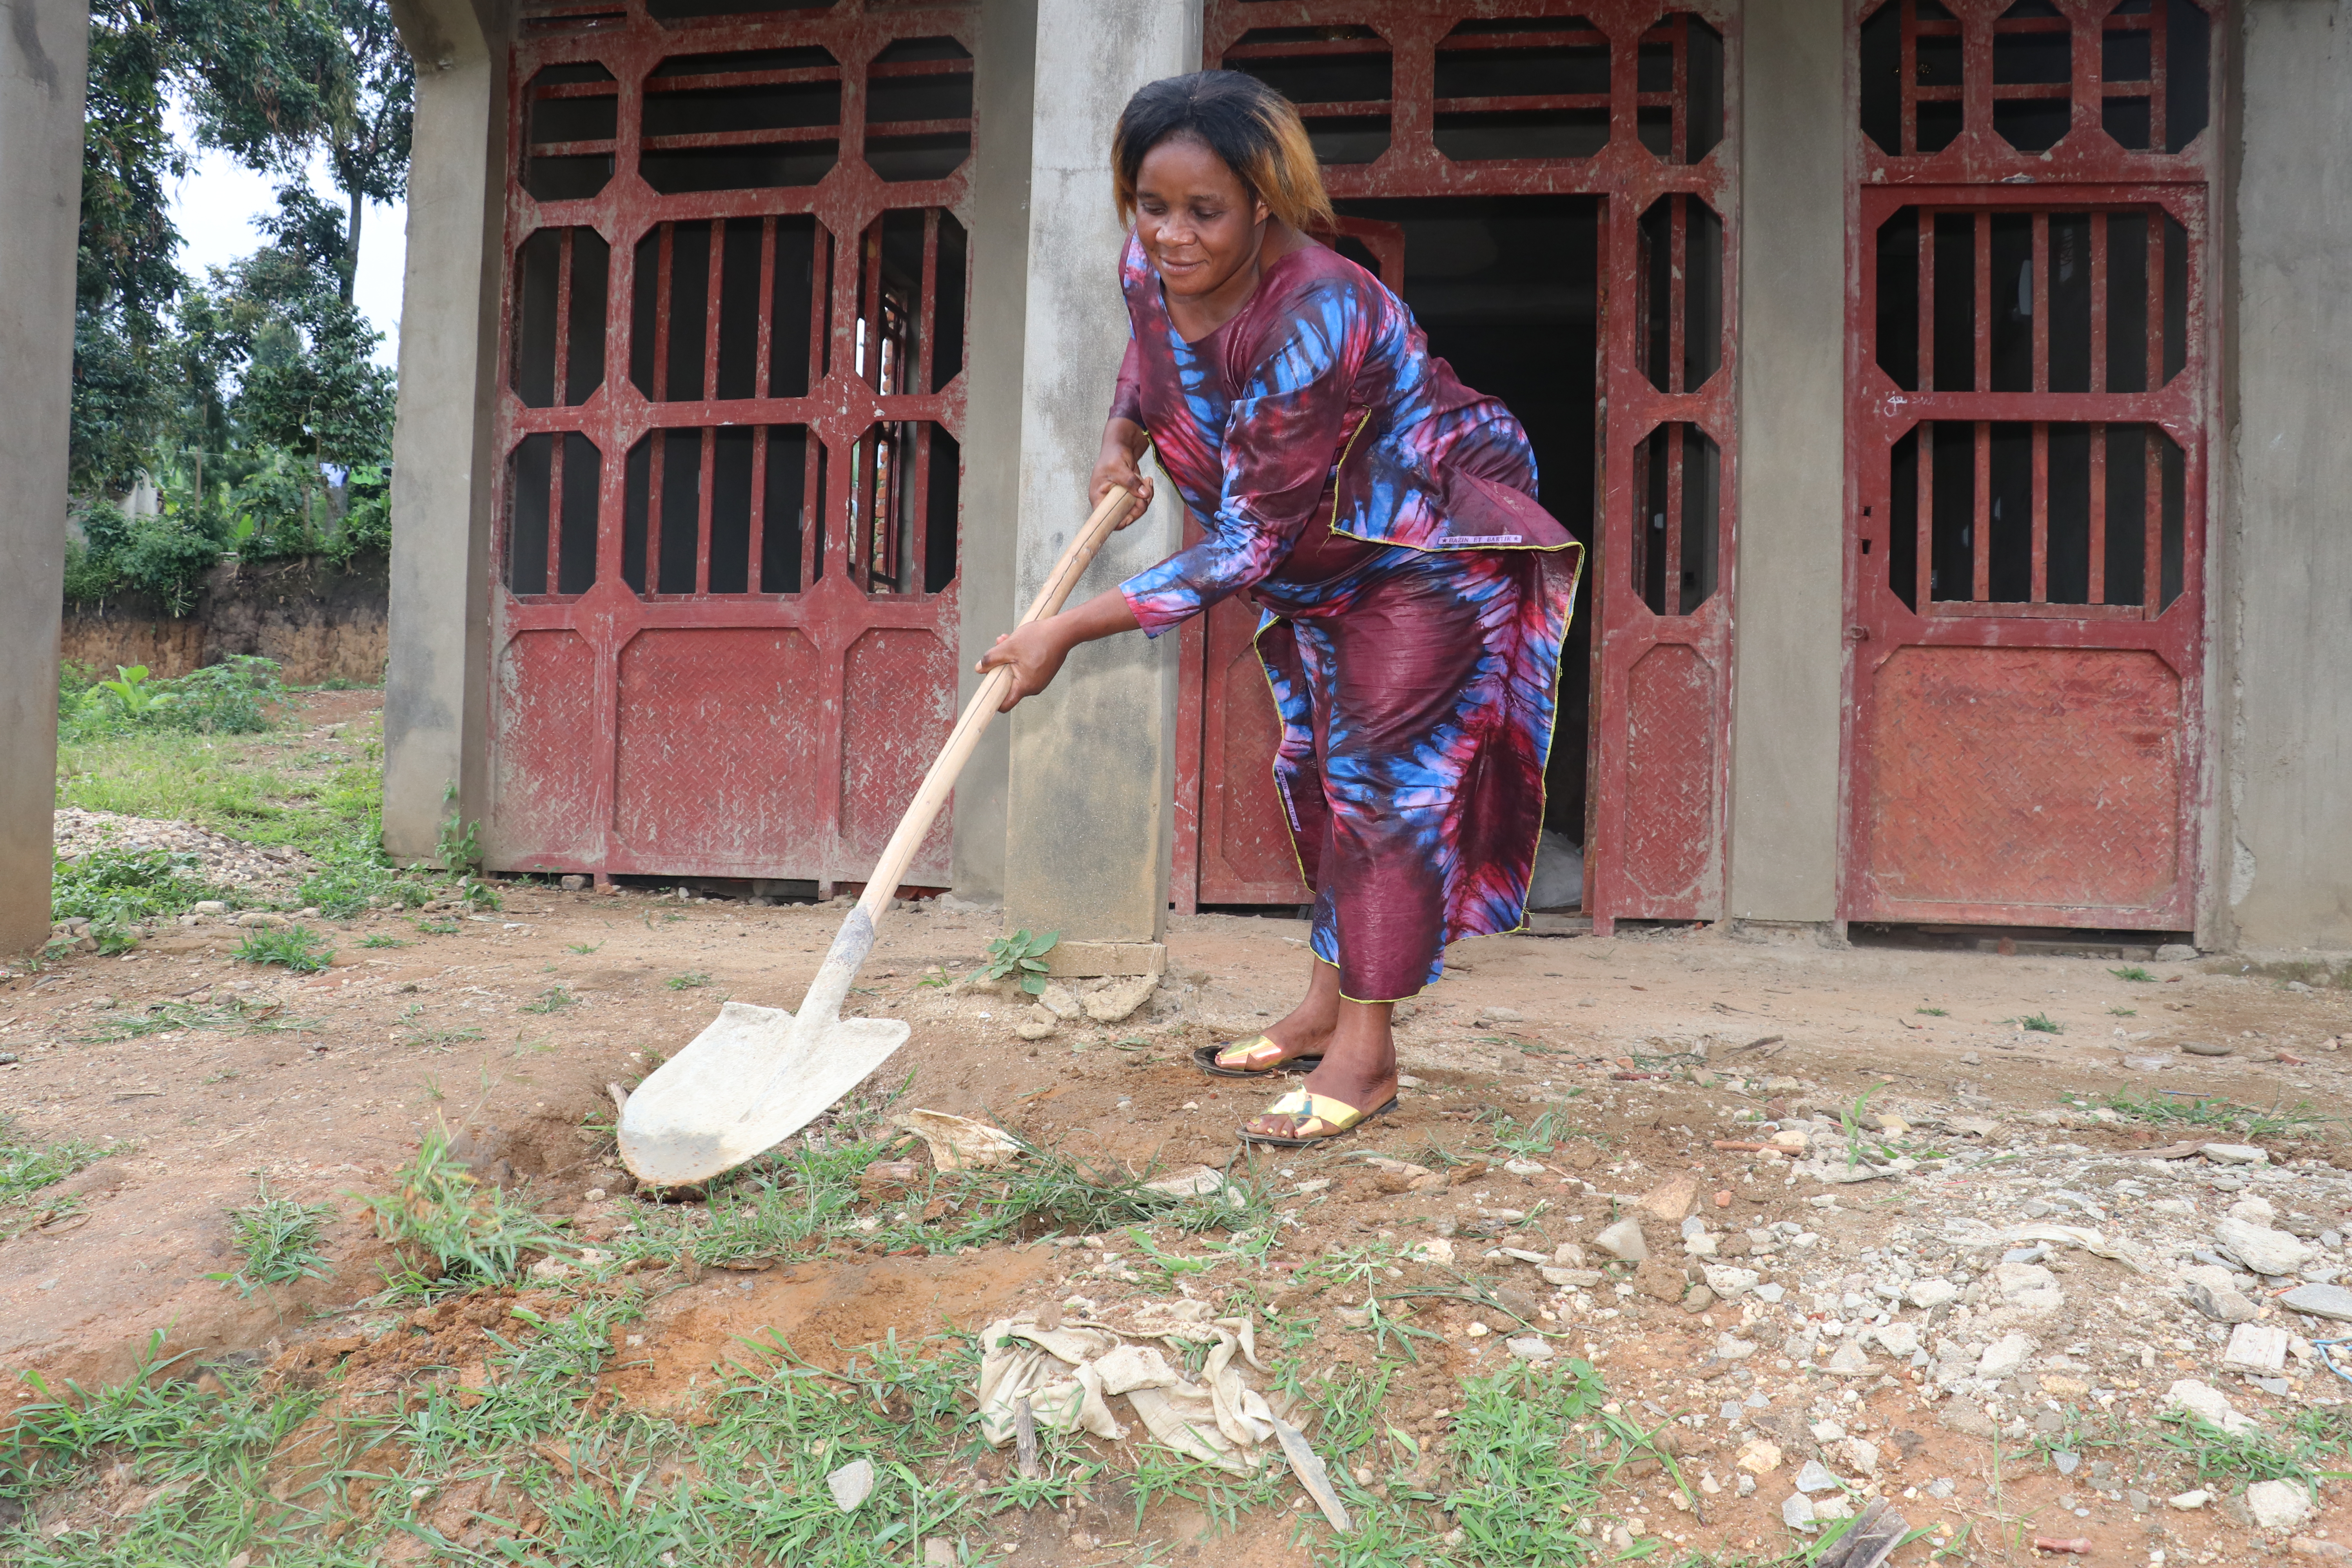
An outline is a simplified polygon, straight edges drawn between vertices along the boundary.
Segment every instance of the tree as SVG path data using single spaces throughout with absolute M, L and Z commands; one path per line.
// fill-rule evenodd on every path
M 191 53 L 200 137 L 260 172 L 293 174 L 302 171 L 314 150 L 324 153 L 334 183 L 346 200 L 340 295 L 351 300 L 365 203 L 394 201 L 403 196 L 413 129 L 414 67 L 397 35 L 385 0 L 171 0 L 182 37 L 198 46 Z

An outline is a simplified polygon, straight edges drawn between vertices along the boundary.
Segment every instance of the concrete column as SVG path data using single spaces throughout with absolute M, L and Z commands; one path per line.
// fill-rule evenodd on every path
M 2212 732 L 2222 747 L 2217 853 L 2210 858 L 2223 885 L 2200 928 L 2200 946 L 2352 949 L 2352 682 L 2345 678 L 2352 640 L 2352 446 L 2345 439 L 2347 388 L 2352 388 L 2352 20 L 2346 0 L 2252 0 L 2243 7 L 2234 189 L 2234 285 L 2213 293 L 2230 313 L 2225 383 L 2232 396 L 2221 510 L 2209 532 L 2216 560 L 2215 618 L 2221 719 Z
M 1144 82 L 1200 68 L 1202 0 L 1037 0 L 1035 80 L 1023 384 L 1016 599 L 1025 604 L 1087 512 L 1086 489 L 1129 331 L 1115 273 L 1124 237 L 1111 205 L 1109 136 L 1127 99 Z M 1073 942 L 1155 943 L 1164 930 L 1172 819 L 1174 637 L 1152 643 L 1135 634 L 1077 649 L 1049 692 L 1015 710 L 1007 816 L 1006 923 L 1057 931 Z M 1171 553 L 1180 540 L 1179 510 L 1165 485 L 1151 513 L 1113 539 L 1073 596 L 1077 602 Z
M 384 847 L 396 858 L 433 856 L 442 824 L 454 815 L 470 821 L 488 815 L 486 747 L 488 535 L 494 471 L 490 411 L 498 363 L 498 300 L 505 181 L 505 34 L 499 6 L 459 0 L 394 0 L 394 18 L 416 63 L 415 125 L 407 204 L 407 254 L 399 364 L 401 395 L 395 429 L 385 704 Z
M 1017 616 L 1014 584 L 1021 473 L 1021 422 L 1029 229 L 1029 192 L 1037 0 L 993 0 L 981 11 L 975 87 L 978 134 L 973 177 L 971 322 L 962 451 L 962 541 L 960 553 L 961 707 L 979 683 L 971 666 Z M 957 895 L 976 901 L 1001 901 L 1005 887 L 1006 801 L 1012 725 L 994 723 L 961 774 L 954 797 L 953 880 Z
M 81 0 L 0 0 L 0 388 L 5 388 L 6 412 L 0 421 L 0 731 L 9 741 L 0 751 L 0 960 L 37 950 L 48 936 L 55 795 L 58 668 L 68 488 L 69 408 L 88 37 L 87 8 Z
M 1738 921 L 1823 922 L 1836 918 L 1841 778 L 1843 457 L 1847 152 L 1854 133 L 1847 82 L 1844 10 L 1839 0 L 1752 0 L 1745 14 L 1740 111 L 1740 413 L 1728 915 Z

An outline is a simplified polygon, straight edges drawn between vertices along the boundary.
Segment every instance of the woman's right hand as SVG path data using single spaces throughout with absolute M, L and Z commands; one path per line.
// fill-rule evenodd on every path
M 1117 528 L 1125 529 L 1146 513 L 1154 494 L 1153 480 L 1142 470 L 1139 459 L 1149 439 L 1145 432 L 1131 421 L 1114 418 L 1107 427 L 1098 458 L 1089 480 L 1088 507 L 1098 506 L 1113 486 L 1125 489 L 1137 501 Z

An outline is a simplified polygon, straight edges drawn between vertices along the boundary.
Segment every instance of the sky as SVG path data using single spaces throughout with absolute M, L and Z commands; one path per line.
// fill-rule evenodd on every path
M 191 277 L 201 279 L 209 267 L 230 263 L 268 243 L 251 220 L 273 211 L 280 176 L 254 174 L 226 153 L 196 146 L 190 119 L 176 103 L 167 110 L 167 126 L 177 142 L 194 154 L 194 167 L 172 194 L 172 217 L 182 237 L 178 265 Z M 353 300 L 384 338 L 374 356 L 383 365 L 395 364 L 405 243 L 405 204 L 370 204 L 364 213 Z M 345 203 L 328 177 L 322 159 L 315 159 L 310 172 L 311 187 L 340 211 Z

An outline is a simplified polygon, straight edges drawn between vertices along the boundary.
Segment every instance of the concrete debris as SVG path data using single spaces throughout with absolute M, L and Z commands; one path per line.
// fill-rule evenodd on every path
M 1621 1260 L 1637 1263 L 1646 1260 L 1651 1254 L 1638 1222 L 1627 1217 L 1608 1226 L 1594 1237 L 1594 1245 Z
M 2288 1480 L 2274 1479 L 2257 1482 L 2247 1488 L 2244 1502 L 2257 1527 L 2268 1531 L 2291 1529 L 2302 1523 L 2314 1510 L 2309 1489 Z
M 2352 1289 L 2328 1284 L 2305 1284 L 2277 1298 L 2278 1304 L 2287 1310 L 2339 1321 L 2352 1322 Z
M 2313 1258 L 2313 1248 L 2287 1232 L 2232 1217 L 2221 1220 L 2215 1227 L 2215 1235 L 2222 1248 L 2254 1272 L 2273 1276 L 2293 1276 Z
M 1836 1477 L 1818 1460 L 1808 1460 L 1800 1470 L 1791 1484 L 1801 1492 L 1807 1494 L 1838 1489 L 1840 1484 Z
M 2291 1336 L 2282 1328 L 2248 1321 L 2237 1324 L 2224 1350 L 2221 1364 L 2224 1370 L 2255 1373 L 2277 1373 L 2284 1368 Z
M 876 1468 L 870 1460 L 860 1458 L 827 1474 L 827 1486 L 836 1506 L 843 1512 L 852 1512 L 872 1494 L 877 1479 Z
M 1144 975 L 1127 979 L 1115 980 L 1081 998 L 1083 1010 L 1087 1018 L 1098 1024 L 1113 1025 L 1124 1022 L 1151 997 L 1159 984 L 1159 976 Z

